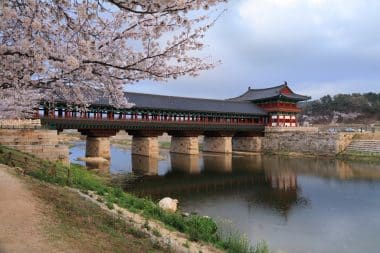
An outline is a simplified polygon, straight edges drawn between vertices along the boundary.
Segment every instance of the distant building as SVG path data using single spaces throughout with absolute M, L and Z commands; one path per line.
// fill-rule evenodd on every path
M 282 126 L 293 127 L 298 125 L 297 119 L 297 115 L 301 110 L 297 105 L 297 103 L 303 101 L 308 100 L 312 97 L 300 95 L 295 93 L 288 87 L 287 82 L 283 84 L 278 86 L 262 89 L 252 89 L 249 87 L 247 91 L 243 94 L 237 97 L 229 99 L 227 100 L 234 101 L 249 101 L 255 104 L 265 110 L 268 114 L 268 126 Z

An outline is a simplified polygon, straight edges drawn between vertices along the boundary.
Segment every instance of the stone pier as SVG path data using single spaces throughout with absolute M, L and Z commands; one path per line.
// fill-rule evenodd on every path
M 139 155 L 157 158 L 159 157 L 159 153 L 158 138 L 156 137 L 149 137 L 133 136 L 132 143 L 132 154 L 135 155 Z
M 232 137 L 221 137 L 205 136 L 204 138 L 203 147 L 203 151 L 207 152 L 226 153 L 232 153 Z
M 97 158 L 95 157 L 103 158 L 109 160 L 111 159 L 110 154 L 110 141 L 109 137 L 112 136 L 116 135 L 117 131 L 118 130 L 104 130 L 84 129 L 80 129 L 77 131 L 81 132 L 82 135 L 86 135 L 86 157 L 92 157 Z
M 171 140 L 171 145 L 170 152 L 175 153 L 182 154 L 195 155 L 199 154 L 199 148 L 198 137 L 179 137 L 173 136 Z
M 87 136 L 86 141 L 86 157 L 101 157 L 110 160 L 110 141 L 109 137 L 97 137 Z

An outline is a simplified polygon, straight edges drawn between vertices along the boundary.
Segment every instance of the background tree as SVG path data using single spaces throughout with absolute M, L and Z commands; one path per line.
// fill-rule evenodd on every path
M 216 64 L 209 59 L 197 56 L 191 51 L 200 50 L 204 47 L 201 41 L 205 33 L 214 22 L 219 11 L 208 9 L 226 0 L 144 0 L 138 1 L 116 0 L 2 0 L 0 6 L 0 117 L 27 117 L 40 100 L 53 101 L 57 99 L 64 99 L 68 102 L 85 106 L 94 101 L 101 91 L 104 96 L 109 97 L 111 104 L 117 107 L 129 105 L 123 95 L 124 85 L 148 79 L 160 81 L 185 75 L 196 76 L 200 71 L 210 69 Z
M 354 119 L 348 120 L 351 122 L 361 123 L 366 122 L 373 122 L 380 119 L 380 93 L 376 94 L 371 92 L 370 93 L 358 94 L 360 93 L 346 94 L 338 94 L 332 97 L 329 95 L 324 96 L 317 100 L 301 104 L 302 106 L 302 114 L 314 118 L 311 123 L 330 123 L 333 117 L 337 113 L 352 114 L 358 114 Z

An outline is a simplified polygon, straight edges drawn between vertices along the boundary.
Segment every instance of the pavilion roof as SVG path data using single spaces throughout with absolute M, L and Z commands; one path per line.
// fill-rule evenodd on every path
M 275 98 L 281 98 L 281 97 L 296 101 L 300 101 L 309 100 L 311 97 L 298 94 L 294 93 L 288 86 L 287 83 L 281 85 L 273 87 L 261 89 L 254 89 L 248 88 L 248 91 L 247 91 L 243 94 L 237 97 L 228 99 L 230 101 L 252 101 L 265 100 Z
M 178 111 L 197 112 L 229 113 L 238 114 L 263 115 L 268 115 L 265 111 L 252 103 L 243 101 L 240 102 L 224 100 L 195 98 L 172 96 L 159 95 L 129 92 L 125 92 L 125 96 L 130 103 L 135 103 L 134 108 L 154 109 Z

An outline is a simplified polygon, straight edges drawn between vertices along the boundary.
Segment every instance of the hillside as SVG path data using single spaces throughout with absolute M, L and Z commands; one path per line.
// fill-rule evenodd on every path
M 333 96 L 327 95 L 317 100 L 307 102 L 300 104 L 302 111 L 300 115 L 300 121 L 302 122 L 307 121 L 314 124 L 339 123 L 360 123 L 369 124 L 375 122 L 376 120 L 380 120 L 380 93 L 374 93 L 373 92 L 361 94 L 357 93 L 349 94 L 340 94 Z

